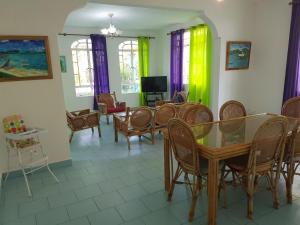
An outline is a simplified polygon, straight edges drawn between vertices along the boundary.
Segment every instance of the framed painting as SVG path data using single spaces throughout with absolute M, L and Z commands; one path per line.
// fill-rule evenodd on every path
M 52 71 L 48 38 L 47 36 L 0 36 L 0 82 L 9 81 L 31 80 L 44 79 L 52 79 L 53 76 Z
M 226 59 L 226 70 L 241 70 L 248 69 L 249 67 L 251 48 L 251 42 L 243 41 L 229 41 L 227 42 Z
M 67 72 L 66 65 L 66 57 L 64 56 L 60 56 L 60 65 L 61 71 L 62 73 L 66 73 Z

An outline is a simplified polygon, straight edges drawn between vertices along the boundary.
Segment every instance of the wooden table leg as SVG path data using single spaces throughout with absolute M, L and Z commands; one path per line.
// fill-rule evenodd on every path
M 118 126 L 116 117 L 115 116 L 114 114 L 113 117 L 113 122 L 114 130 L 115 142 L 118 142 L 118 131 L 117 126 Z
M 169 191 L 170 185 L 170 148 L 169 139 L 164 136 L 164 177 L 165 187 L 165 191 Z
M 292 163 L 288 163 L 287 166 L 287 172 L 286 187 L 286 191 L 287 203 L 290 204 L 292 203 L 292 191 L 293 175 L 292 177 L 293 171 L 293 167 Z
M 218 192 L 218 171 L 219 161 L 215 159 L 209 159 L 208 176 L 208 225 L 216 225 L 217 217 L 217 210 Z

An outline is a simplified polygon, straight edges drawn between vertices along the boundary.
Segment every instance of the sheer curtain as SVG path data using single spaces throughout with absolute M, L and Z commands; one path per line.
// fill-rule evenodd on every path
M 211 72 L 211 50 L 212 52 L 211 45 L 211 33 L 209 28 L 206 24 L 202 24 L 197 26 L 190 28 L 190 56 L 189 79 L 189 101 L 194 102 L 199 102 L 201 99 L 201 103 L 209 107 L 210 102 Z
M 150 45 L 149 38 L 147 37 L 139 37 L 138 40 L 138 45 L 139 71 L 140 77 L 148 77 L 149 75 L 149 63 L 150 49 Z M 140 104 L 142 107 L 145 103 L 144 102 L 144 96 L 141 90 L 140 91 Z
M 108 63 L 107 56 L 106 37 L 102 35 L 96 34 L 91 34 L 90 36 L 92 44 L 93 68 L 94 66 L 94 110 L 98 109 L 96 98 L 100 93 L 110 93 L 109 82 Z
M 170 74 L 170 89 L 171 99 L 173 96 L 175 91 L 182 91 L 183 87 L 183 49 L 184 35 L 184 31 L 183 29 L 171 32 L 171 54 L 170 59 L 171 57 Z
M 287 60 L 286 73 L 284 90 L 283 99 L 283 103 L 290 98 L 300 95 L 300 59 L 300 0 L 293 0 L 292 3 L 292 16 L 290 30 L 289 44 Z

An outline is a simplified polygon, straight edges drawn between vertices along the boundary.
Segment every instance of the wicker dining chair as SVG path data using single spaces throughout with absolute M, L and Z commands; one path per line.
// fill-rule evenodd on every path
M 288 117 L 299 118 L 300 118 L 300 96 L 292 98 L 291 98 L 287 100 L 284 104 L 282 108 L 281 114 Z
M 175 118 L 177 114 L 175 105 L 173 104 L 165 104 L 159 107 L 156 107 L 156 109 L 154 113 L 154 117 L 152 126 L 153 132 L 160 131 L 162 129 L 167 127 L 168 122 L 171 118 Z
M 183 120 L 174 118 L 176 119 L 170 119 L 168 123 L 168 130 L 170 141 L 175 158 L 177 162 L 177 168 L 170 187 L 168 195 L 168 201 L 171 201 L 174 189 L 176 184 L 185 184 L 189 185 L 192 193 L 192 201 L 191 206 L 189 212 L 189 221 L 192 221 L 195 213 L 195 209 L 197 202 L 198 197 L 200 193 L 202 184 L 202 178 L 207 172 L 207 161 L 201 159 L 197 151 L 197 146 L 196 139 L 191 129 L 189 124 L 185 123 Z M 179 178 L 184 172 L 185 176 L 184 181 L 180 181 Z M 192 180 L 190 180 L 188 174 L 192 176 Z
M 286 139 L 288 122 L 284 117 L 275 117 L 268 120 L 261 125 L 256 132 L 252 142 L 249 154 L 243 157 L 244 158 L 239 157 L 229 160 L 227 165 L 235 172 L 240 182 L 244 187 L 247 194 L 247 215 L 249 219 L 253 219 L 253 196 L 258 184 L 258 179 L 265 176 L 270 186 L 270 190 L 272 191 L 273 205 L 274 208 L 279 208 L 278 189 L 281 165 L 283 157 L 285 140 Z M 225 186 L 226 184 L 224 177 L 224 171 L 222 171 L 220 186 Z
M 144 137 L 147 139 L 151 140 L 152 144 L 154 144 L 154 136 L 152 126 L 152 120 L 153 118 L 151 109 L 148 107 L 142 107 L 136 108 L 132 110 L 128 107 L 126 110 L 126 116 L 122 118 L 116 115 L 116 119 L 118 120 L 119 127 L 118 132 L 122 133 L 126 138 L 127 139 L 128 149 L 129 150 L 131 149 L 130 142 L 130 137 L 133 136 L 139 136 L 140 140 L 142 135 Z M 151 135 L 151 139 L 143 135 L 147 133 Z
M 182 104 L 178 106 L 177 107 L 177 114 L 178 118 L 183 119 L 184 119 L 184 116 L 188 109 L 193 106 L 199 104 L 197 103 L 185 103 L 183 104 Z
M 282 166 L 281 171 L 284 178 L 286 182 L 287 186 L 293 184 L 295 174 L 296 175 L 300 175 L 300 173 L 297 173 L 297 170 L 300 164 L 300 123 L 299 121 L 293 130 L 291 135 L 288 139 L 286 144 L 286 148 L 285 148 Z M 287 190 L 286 197 L 287 197 L 287 201 L 288 203 L 292 203 L 292 193 Z
M 246 116 L 246 110 L 243 104 L 240 102 L 233 100 L 232 100 L 225 102 L 221 107 L 219 112 L 219 116 L 220 120 L 226 120 L 235 118 L 242 117 Z
M 189 124 L 195 124 L 202 123 L 213 122 L 213 115 L 210 109 L 204 105 L 200 104 L 196 104 L 193 106 L 189 107 L 186 111 L 183 116 L 183 120 Z

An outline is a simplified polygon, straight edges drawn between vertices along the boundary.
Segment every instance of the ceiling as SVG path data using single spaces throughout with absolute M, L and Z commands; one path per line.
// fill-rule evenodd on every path
M 66 21 L 65 26 L 86 27 L 105 27 L 109 25 L 109 19 L 108 14 L 113 12 L 113 24 L 122 30 L 158 30 L 170 26 L 185 23 L 194 19 L 198 17 L 199 13 L 195 11 L 179 10 L 175 10 L 152 8 L 148 8 L 125 6 L 110 5 L 94 3 L 87 3 L 85 7 L 78 10 L 72 12 L 68 17 Z

